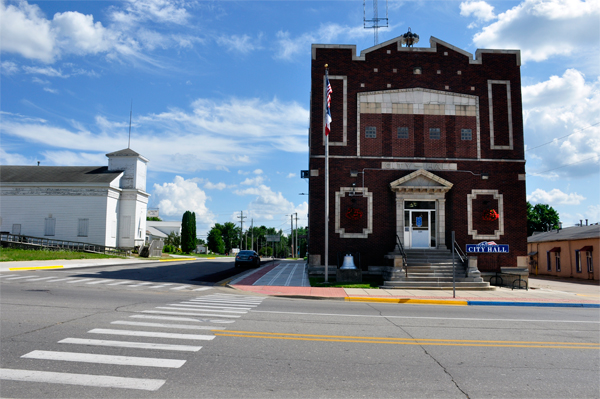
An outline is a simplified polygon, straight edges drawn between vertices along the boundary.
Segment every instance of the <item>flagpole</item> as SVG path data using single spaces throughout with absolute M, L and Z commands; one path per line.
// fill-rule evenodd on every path
M 329 225 L 329 140 L 328 136 L 327 127 L 326 128 L 325 153 L 325 260 L 324 258 L 325 272 L 324 280 L 327 284 L 328 280 L 328 257 Z M 325 64 L 326 86 L 326 93 L 327 109 L 329 112 L 329 101 L 330 95 L 329 91 L 328 68 L 328 64 Z

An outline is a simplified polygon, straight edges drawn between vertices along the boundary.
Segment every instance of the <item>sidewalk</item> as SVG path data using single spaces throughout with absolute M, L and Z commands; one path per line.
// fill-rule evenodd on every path
M 472 291 L 464 290 L 456 291 L 456 298 L 451 290 L 372 289 L 311 287 L 307 285 L 274 285 L 265 283 L 272 280 L 287 281 L 286 273 L 297 273 L 298 267 L 292 268 L 304 262 L 281 261 L 265 265 L 229 282 L 227 285 L 238 290 L 242 291 L 274 296 L 319 299 L 330 299 L 350 301 L 448 305 L 467 306 L 534 306 L 557 307 L 585 307 L 600 308 L 600 286 L 596 283 L 590 283 L 586 281 L 546 279 L 530 276 L 530 290 L 500 287 L 493 291 Z
M 198 258 L 183 257 L 179 256 L 172 259 L 155 260 L 142 258 L 134 258 L 126 259 L 118 258 L 96 259 L 53 260 L 35 261 L 18 261 L 0 262 L 0 272 L 34 270 L 57 270 L 75 268 L 102 266 L 109 266 L 132 265 L 144 263 L 153 263 L 179 261 L 194 260 Z

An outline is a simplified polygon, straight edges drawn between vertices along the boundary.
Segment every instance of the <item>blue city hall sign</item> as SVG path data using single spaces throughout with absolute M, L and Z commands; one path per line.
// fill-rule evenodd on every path
M 497 244 L 492 241 L 488 242 L 482 242 L 478 244 L 466 244 L 466 252 L 469 253 L 509 253 L 509 245 L 505 244 Z

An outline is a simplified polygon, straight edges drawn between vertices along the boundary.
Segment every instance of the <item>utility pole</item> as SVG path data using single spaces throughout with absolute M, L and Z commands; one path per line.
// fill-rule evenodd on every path
M 293 258 L 295 254 L 294 249 L 294 233 L 293 218 L 293 214 L 290 215 L 291 221 L 291 234 L 290 236 L 291 240 L 292 254 L 292 258 Z
M 237 217 L 241 219 L 240 221 L 241 225 L 240 240 L 240 250 L 242 250 L 243 238 L 243 220 L 248 217 L 243 216 L 243 211 L 241 211 L 241 216 L 239 216 Z
M 253 227 L 253 219 L 251 219 L 251 242 L 252 250 L 254 250 L 254 236 L 253 232 L 254 234 Z M 257 247 L 257 251 L 258 253 L 258 249 Z
M 296 211 L 295 215 L 296 223 L 296 235 L 295 248 L 296 252 L 295 253 L 295 257 L 297 258 L 299 254 L 298 255 L 299 250 L 298 243 L 298 215 Z

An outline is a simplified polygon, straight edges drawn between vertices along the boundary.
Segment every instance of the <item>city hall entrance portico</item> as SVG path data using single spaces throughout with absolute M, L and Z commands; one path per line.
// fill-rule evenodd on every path
M 390 183 L 390 189 L 396 193 L 396 233 L 405 248 L 447 248 L 445 240 L 445 195 L 452 188 L 453 184 L 423 169 L 420 169 Z

